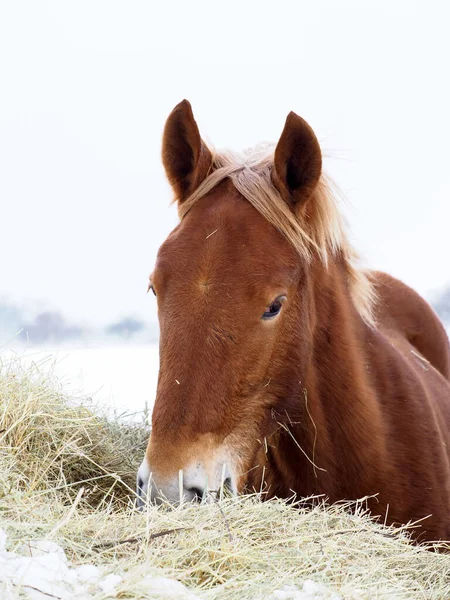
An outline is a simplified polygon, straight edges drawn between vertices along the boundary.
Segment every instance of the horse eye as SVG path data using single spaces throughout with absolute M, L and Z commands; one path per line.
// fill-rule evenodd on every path
M 154 295 L 155 297 L 156 295 L 156 293 L 154 288 L 152 284 L 149 284 L 147 292 L 151 290 Z
M 267 320 L 272 318 L 276 316 L 280 313 L 281 309 L 283 303 L 286 298 L 286 296 L 280 296 L 274 300 L 266 309 L 262 317 L 263 320 Z

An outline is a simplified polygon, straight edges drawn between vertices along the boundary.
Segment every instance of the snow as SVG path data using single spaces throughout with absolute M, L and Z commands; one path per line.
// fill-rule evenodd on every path
M 198 596 L 197 596 L 191 592 L 180 582 L 163 577 L 158 577 L 146 576 L 143 581 L 144 586 L 147 592 L 151 591 L 152 598 L 157 599 L 178 600 L 176 599 L 187 600 L 199 600 Z
M 114 594 L 117 585 L 122 582 L 122 577 L 112 573 L 107 575 L 103 580 L 99 581 L 99 586 L 103 592 L 109 595 Z M 87 565 L 90 566 L 92 565 Z
M 77 397 L 92 397 L 109 411 L 115 411 L 119 414 L 141 412 L 147 407 L 151 409 L 155 400 L 159 363 L 159 353 L 157 345 L 148 345 L 144 346 L 120 346 L 70 350 L 66 348 L 30 349 L 21 352 L 3 351 L 0 356 L 3 362 L 18 358 L 26 369 L 35 363 L 43 373 L 52 373 L 63 386 L 64 392 Z
M 120 586 L 124 581 L 124 576 L 113 573 L 105 574 L 105 569 L 90 565 L 73 566 L 69 562 L 62 548 L 55 543 L 47 540 L 29 542 L 21 548 L 21 553 L 6 551 L 7 535 L 0 528 L 0 592 L 12 589 L 16 592 L 23 590 L 31 600 L 43 600 L 53 596 L 65 600 L 89 600 L 99 594 L 105 597 L 116 598 L 120 592 Z M 140 589 L 151 593 L 153 598 L 196 600 L 199 598 L 179 582 L 170 578 L 146 576 L 140 583 Z
M 285 585 L 282 589 L 274 591 L 270 599 L 271 600 L 331 600 L 342 600 L 341 596 L 333 593 L 326 587 L 311 580 L 307 580 L 301 585 L 301 589 L 296 585 Z

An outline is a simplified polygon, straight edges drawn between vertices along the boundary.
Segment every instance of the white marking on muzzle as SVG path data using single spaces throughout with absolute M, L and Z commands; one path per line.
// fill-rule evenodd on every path
M 146 456 L 145 456 L 137 472 L 136 487 L 137 501 L 136 501 L 138 508 L 142 508 L 146 502 L 151 482 L 151 473 Z
M 223 498 L 224 493 L 237 494 L 237 478 L 234 470 L 224 461 L 213 461 L 206 467 L 202 461 L 197 461 L 191 464 L 174 476 L 167 478 L 160 478 L 157 473 L 152 473 L 151 466 L 145 457 L 139 468 L 137 476 L 137 504 L 140 508 L 148 501 L 159 504 L 165 501 L 171 503 L 180 503 L 194 501 L 204 501 L 209 502 Z

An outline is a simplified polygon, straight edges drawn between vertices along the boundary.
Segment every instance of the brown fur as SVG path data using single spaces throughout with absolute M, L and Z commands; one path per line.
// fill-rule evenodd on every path
M 352 286 L 359 274 L 351 268 L 347 240 L 330 250 L 324 262 L 320 248 L 310 246 L 311 258 L 305 256 L 237 190 L 231 179 L 225 179 L 195 201 L 160 249 L 152 280 L 158 299 L 160 327 L 160 373 L 148 457 L 161 476 L 173 475 L 195 457 L 213 453 L 216 446 L 230 448 L 240 467 L 239 489 L 265 489 L 267 496 L 300 497 L 323 493 L 331 502 L 378 495 L 368 501 L 371 511 L 389 522 L 402 524 L 427 517 L 415 536 L 422 540 L 450 539 L 450 351 L 446 333 L 429 305 L 407 286 L 383 273 L 370 274 L 371 298 L 377 297 L 372 323 L 365 319 Z M 313 232 L 321 213 L 313 208 L 320 175 L 320 149 L 310 127 L 291 112 L 275 153 L 274 187 L 299 220 L 309 218 L 308 229 Z M 170 117 L 165 131 L 163 161 L 181 206 L 214 169 L 213 156 L 200 139 L 189 103 L 183 102 Z M 267 322 L 260 319 L 265 309 L 279 295 L 288 296 L 278 317 Z

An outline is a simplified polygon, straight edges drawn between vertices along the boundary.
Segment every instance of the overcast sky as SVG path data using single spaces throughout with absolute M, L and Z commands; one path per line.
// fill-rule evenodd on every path
M 160 143 L 164 121 L 175 104 L 188 97 L 204 137 L 218 146 L 240 150 L 263 140 L 277 141 L 288 112 L 293 109 L 313 126 L 328 157 L 324 164 L 349 199 L 345 210 L 356 245 L 370 266 L 391 272 L 429 297 L 450 281 L 450 37 L 448 33 L 450 10 L 447 3 L 385 0 L 369 1 L 196 1 L 29 1 L 1 1 L 0 7 L 0 296 L 21 304 L 38 303 L 62 310 L 71 320 L 101 324 L 130 313 L 155 321 L 154 298 L 144 293 L 158 247 L 178 220 L 160 161 Z

